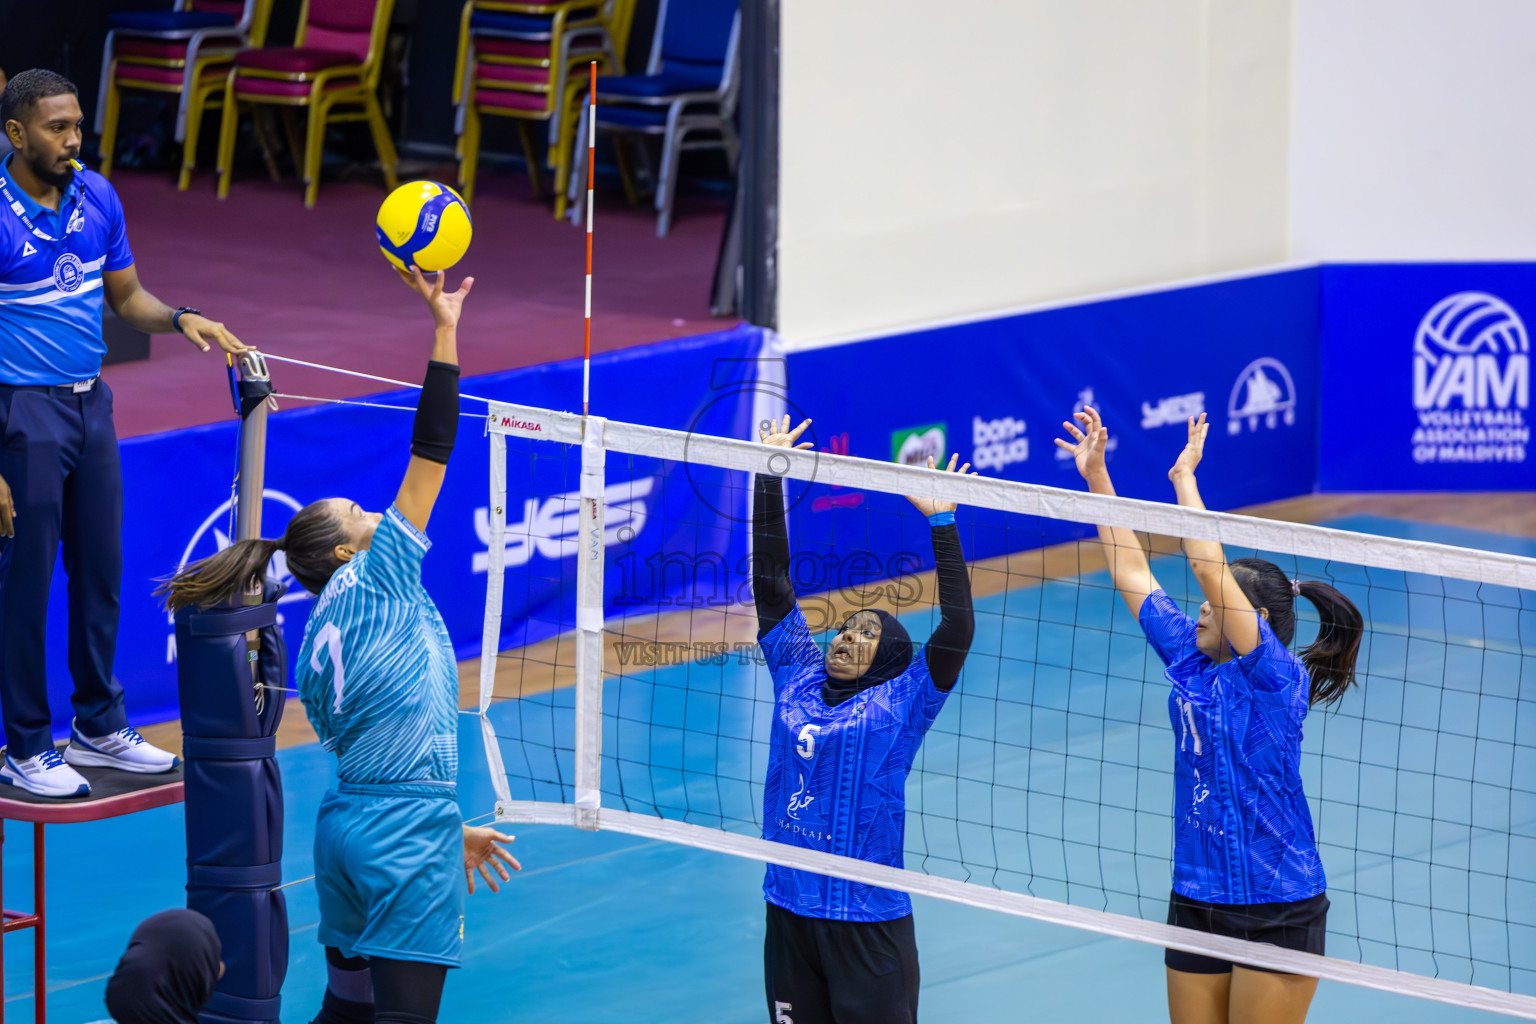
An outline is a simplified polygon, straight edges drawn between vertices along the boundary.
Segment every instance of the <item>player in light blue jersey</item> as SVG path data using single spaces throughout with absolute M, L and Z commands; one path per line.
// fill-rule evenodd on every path
M 1291 580 L 1271 562 L 1251 557 L 1228 563 L 1220 542 L 1184 539 L 1185 556 L 1206 599 L 1192 622 L 1160 587 L 1133 531 L 1100 525 L 1099 536 L 1115 586 L 1167 668 L 1170 717 L 1175 735 L 1174 882 L 1167 922 L 1184 927 L 1322 955 L 1327 911 L 1326 883 L 1299 768 L 1303 721 L 1311 705 L 1337 702 L 1354 683 L 1354 665 L 1363 633 L 1363 618 L 1347 597 L 1325 582 Z M 1237 1020 L 1259 1024 L 1298 1024 L 1305 1018 L 1318 981 L 1171 949 L 1164 953 L 1172 1024 L 1222 1024 Z M 1115 494 L 1103 457 L 1108 435 L 1097 412 L 1087 407 L 1064 426 L 1073 439 L 1055 442 L 1070 453 L 1093 494 Z M 1189 421 L 1188 443 L 1169 472 L 1180 505 L 1204 509 L 1193 474 L 1203 455 L 1207 426 L 1204 415 Z M 1297 655 L 1287 649 L 1295 633 L 1295 597 L 1305 597 L 1316 606 L 1320 622 L 1317 639 Z
M 428 1024 L 437 1018 L 446 970 L 459 965 L 465 883 L 458 879 L 460 858 L 469 893 L 477 870 L 495 892 L 519 865 L 501 845 L 512 841 L 492 829 L 463 827 L 456 799 L 458 678 L 456 661 L 446 628 L 421 579 L 421 565 L 430 545 L 424 531 L 443 481 L 458 422 L 456 326 L 473 279 L 445 294 L 441 273 L 430 286 L 414 267 L 408 282 L 426 298 L 436 325 L 434 349 L 418 404 L 410 461 L 394 503 L 385 513 L 370 513 L 345 497 L 316 501 L 296 514 L 278 540 L 245 540 L 184 570 L 166 585 L 170 604 L 209 606 L 227 600 L 262 575 L 276 551 L 283 551 L 294 578 L 317 596 L 298 656 L 298 686 L 307 715 L 325 747 L 337 755 L 338 785 L 322 800 L 315 842 L 316 883 L 320 907 L 319 939 L 326 948 L 330 979 L 317 1024 Z
M 812 637 L 792 586 L 781 480 L 760 474 L 754 497 L 753 585 L 761 645 L 773 679 L 775 704 L 764 798 L 764 839 L 900 868 L 903 864 L 906 780 L 921 742 L 957 681 L 975 629 L 971 598 L 953 503 L 926 498 L 908 498 L 930 520 L 941 621 L 918 655 L 900 622 L 883 609 L 861 609 L 846 618 L 824 655 Z M 768 1019 L 779 1024 L 913 1024 L 918 1010 L 919 969 L 910 897 L 905 893 L 770 864 L 763 884 L 768 916 L 764 952 Z M 791 430 L 788 416 L 781 426 L 759 434 L 764 444 L 794 447 L 810 420 Z

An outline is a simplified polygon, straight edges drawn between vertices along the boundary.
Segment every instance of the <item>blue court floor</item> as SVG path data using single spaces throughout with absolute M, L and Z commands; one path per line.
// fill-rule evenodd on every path
M 767 1019 L 761 988 L 762 865 L 726 856 L 613 834 L 591 834 L 553 826 L 522 826 L 514 849 L 526 869 L 496 896 L 482 890 L 468 900 L 464 970 L 451 973 L 441 1019 L 446 1022 L 760 1022 Z M 928 1022 L 1157 1021 L 1166 1019 L 1160 949 L 919 897 L 914 908 L 923 970 L 922 1015 Z M 101 823 L 49 827 L 49 1016 L 61 1024 L 81 1024 L 103 1018 L 103 987 L 135 924 L 153 911 L 181 904 L 184 878 L 183 818 L 180 806 Z M 1370 823 L 1359 819 L 1358 808 L 1416 798 L 1410 787 L 1355 775 L 1349 800 L 1333 793 L 1333 803 L 1355 809 L 1358 831 L 1347 844 L 1329 827 L 1327 790 L 1319 831 L 1333 882 L 1369 895 L 1372 873 L 1387 872 L 1386 891 L 1408 901 L 1419 880 L 1394 869 L 1391 857 L 1420 850 L 1414 835 L 1374 859 L 1358 852 L 1370 845 Z M 1389 1021 L 1407 1024 L 1469 1024 L 1497 1017 L 1324 982 L 1308 1019 L 1325 1024 Z M 288 803 L 284 879 L 310 876 L 314 815 L 331 775 L 330 758 L 314 745 L 279 753 Z M 325 976 L 312 883 L 286 888 L 293 939 L 283 1022 L 306 1023 L 318 1007 Z M 969 726 L 959 722 L 948 734 L 935 730 L 922 779 L 950 778 L 923 797 L 909 822 L 971 817 L 945 763 L 964 765 Z M 1426 863 L 1478 862 L 1479 833 L 1504 820 L 1504 857 L 1512 856 L 1507 833 L 1529 835 L 1534 816 L 1511 801 L 1503 815 L 1469 811 L 1464 832 L 1424 839 Z M 1029 789 L 1056 798 L 1057 832 L 1031 818 L 1030 833 L 1071 854 L 1074 764 L 1068 759 L 1034 762 Z M 1389 709 L 1355 709 L 1359 721 L 1396 720 L 1398 734 L 1413 727 L 1417 652 L 1377 656 Z M 1339 526 L 1535 554 L 1536 542 L 1359 517 Z M 993 849 L 992 860 L 959 829 L 951 842 L 937 827 L 923 837 L 940 873 L 946 864 L 987 865 L 1010 888 L 1006 850 Z M 14 1021 L 31 1019 L 33 983 L 28 932 L 6 941 L 6 1011 Z M 466 816 L 482 814 L 492 803 L 474 719 L 464 718 L 461 799 Z M 1088 881 L 1036 850 L 1030 862 L 1046 887 L 1059 883 L 1072 902 L 1082 902 L 1082 884 L 1113 894 L 1118 884 L 1102 856 Z M 30 886 L 28 825 L 8 827 L 4 867 L 8 904 L 25 909 Z M 1104 727 L 1100 758 L 1110 760 L 1116 732 L 1137 736 L 1160 720 L 1161 733 L 1145 742 L 1166 762 L 1170 742 L 1166 711 L 1137 697 L 1129 725 Z M 1075 735 L 1076 689 L 1059 722 L 1035 719 L 1033 740 L 1044 752 Z M 1122 843 L 1100 810 L 1097 841 L 1138 854 L 1142 842 L 1159 842 L 1155 822 Z M 982 628 L 964 686 L 991 657 L 1007 659 L 1007 645 Z M 1516 648 L 1515 702 L 1523 709 L 1534 694 L 1519 692 L 1522 635 L 1481 637 L 1485 649 Z M 1020 619 L 1019 600 L 1034 601 L 1043 627 L 1058 616 L 1047 586 L 1043 595 L 998 595 Z M 1536 914 L 1528 888 L 1499 890 L 1512 918 Z M 657 784 L 652 795 L 668 806 L 688 787 L 685 760 L 673 786 Z M 1458 777 L 1455 745 L 1446 744 L 1440 775 Z M 1008 695 L 978 685 L 967 695 L 996 704 Z M 1113 693 L 1096 693 L 1090 716 L 1103 718 Z M 1320 747 L 1317 762 L 1326 784 L 1339 778 Z M 1440 728 L 1453 729 L 1452 703 L 1435 709 Z M 994 773 L 1009 769 L 994 745 L 988 761 Z M 1363 937 L 1370 931 L 1363 915 L 1348 926 Z M 1468 894 L 1472 913 L 1493 894 Z M 1342 870 L 1334 866 L 1345 849 L 1354 856 Z M 605 765 L 605 789 L 618 770 Z M 1050 703 L 1037 687 L 1034 703 Z M 1497 953 L 1517 959 L 1524 949 Z

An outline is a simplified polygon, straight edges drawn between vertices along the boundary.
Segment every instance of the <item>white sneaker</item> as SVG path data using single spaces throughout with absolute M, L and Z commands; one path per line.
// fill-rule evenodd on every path
M 102 767 L 143 774 L 156 774 L 170 772 L 181 763 L 178 757 L 147 742 L 133 727 L 129 726 L 102 737 L 86 738 L 72 722 L 70 742 L 63 753 L 63 759 L 71 765 L 80 766 Z
M 50 797 L 75 797 L 89 795 L 90 787 L 86 779 L 68 765 L 56 749 L 51 747 L 39 755 L 20 761 L 13 759 L 7 752 L 0 767 L 0 782 L 18 787 L 36 795 Z

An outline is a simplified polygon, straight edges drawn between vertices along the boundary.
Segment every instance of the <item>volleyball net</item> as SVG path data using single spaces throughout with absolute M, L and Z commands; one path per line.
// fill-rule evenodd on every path
M 1017 483 L 494 403 L 489 415 L 491 485 L 483 518 L 487 591 L 478 710 L 500 821 L 553 823 L 630 833 L 1264 967 L 1536 1020 L 1536 559 Z M 1302 769 L 1331 900 L 1326 958 L 1164 925 L 1172 871 L 1175 746 L 1163 666 L 1111 585 L 1091 524 L 1126 527 L 1149 537 L 1153 571 L 1172 598 L 1191 613 L 1201 598 L 1177 540 L 1220 540 L 1231 558 L 1260 555 L 1295 577 L 1332 582 L 1366 618 L 1356 687 L 1331 709 L 1314 708 L 1305 720 Z M 752 485 L 757 473 L 784 479 L 795 592 L 819 641 L 857 607 L 897 613 L 918 645 L 938 622 L 928 522 L 901 495 L 955 500 L 974 596 L 976 631 L 963 674 L 921 747 L 906 787 L 905 869 L 762 840 L 764 784 L 774 706 L 771 679 L 758 647 L 750 578 Z M 1308 602 L 1298 602 L 1297 650 L 1318 628 Z M 766 811 L 793 820 L 796 807 Z

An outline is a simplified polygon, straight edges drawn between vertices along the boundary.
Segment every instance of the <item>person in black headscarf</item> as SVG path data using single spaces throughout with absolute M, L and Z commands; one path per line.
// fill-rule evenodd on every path
M 773 679 L 775 704 L 764 798 L 764 839 L 899 868 L 903 866 L 905 783 L 922 740 L 957 681 L 974 633 L 971 593 L 952 502 L 908 497 L 930 520 L 941 621 L 917 657 L 907 631 L 893 615 L 874 607 L 856 611 L 845 620 L 823 654 L 812 638 L 792 586 L 781 479 L 759 474 L 754 495 L 753 587 L 762 647 Z M 904 893 L 770 864 L 763 884 L 767 908 L 765 983 L 769 1019 L 777 1024 L 912 1024 L 916 1021 L 919 973 L 910 897 Z M 791 430 L 788 416 L 758 433 L 764 444 L 794 448 L 810 420 Z M 946 470 L 954 472 L 959 456 L 952 456 Z
M 199 1010 L 207 1004 L 224 969 L 219 938 L 211 921 L 199 912 L 175 908 L 155 914 L 140 923 L 106 988 L 106 1005 L 116 1024 L 196 1024 Z

